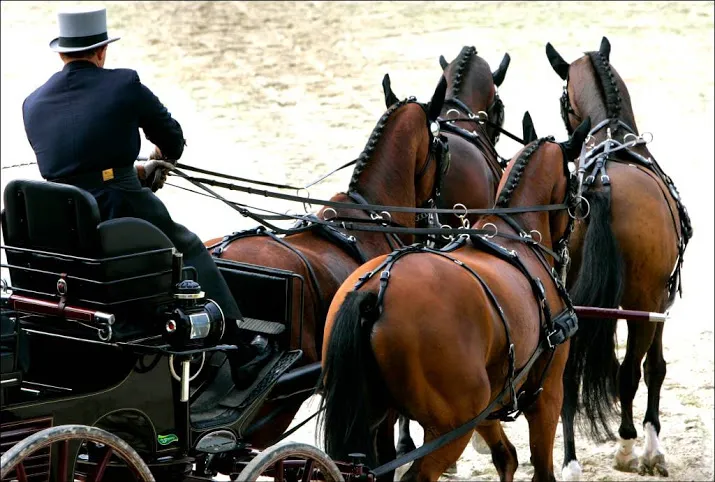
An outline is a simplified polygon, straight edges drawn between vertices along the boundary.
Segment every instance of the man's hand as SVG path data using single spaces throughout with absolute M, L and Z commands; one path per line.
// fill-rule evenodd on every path
M 139 164 L 138 163 L 137 168 L 140 180 L 143 181 L 143 185 L 151 188 L 154 193 L 163 186 L 167 178 L 168 171 L 173 169 L 174 165 L 169 162 L 157 159 L 153 159 Z
M 166 160 L 158 146 L 155 146 L 154 150 L 152 152 L 149 156 L 148 159 L 153 160 Z

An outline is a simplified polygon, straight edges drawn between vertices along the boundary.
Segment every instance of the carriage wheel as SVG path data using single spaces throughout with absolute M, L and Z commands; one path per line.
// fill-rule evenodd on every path
M 93 472 L 87 476 L 86 481 L 97 482 L 101 481 L 113 455 L 118 456 L 138 480 L 146 482 L 156 482 L 146 464 L 136 452 L 125 441 L 113 434 L 95 427 L 80 425 L 60 425 L 40 431 L 20 441 L 3 454 L 0 460 L 0 479 L 4 479 L 15 469 L 15 478 L 20 482 L 25 482 L 29 481 L 25 463 L 37 452 L 50 447 L 54 444 L 58 444 L 58 477 L 57 482 L 69 482 L 67 476 L 75 462 L 70 452 L 69 447 L 70 442 L 76 442 L 89 441 L 97 443 L 102 449 L 101 455 Z
M 315 480 L 322 480 L 332 482 L 343 482 L 344 478 L 336 464 L 321 450 L 308 444 L 292 442 L 275 445 L 258 454 L 240 473 L 236 479 L 242 482 L 255 482 L 260 477 L 273 477 L 273 481 L 300 481 L 305 482 Z

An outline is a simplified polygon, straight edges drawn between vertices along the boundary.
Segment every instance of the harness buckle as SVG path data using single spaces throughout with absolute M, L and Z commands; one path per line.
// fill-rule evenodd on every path
M 607 174 L 603 174 L 600 179 L 601 179 L 601 183 L 604 185 L 610 185 L 610 178 Z
M 380 281 L 385 281 L 389 280 L 390 276 L 390 271 L 386 270 L 383 270 L 380 276 Z

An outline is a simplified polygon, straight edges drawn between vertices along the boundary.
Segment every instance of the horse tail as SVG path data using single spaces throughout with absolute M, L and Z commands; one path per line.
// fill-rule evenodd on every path
M 377 459 L 375 442 L 377 425 L 387 414 L 387 406 L 378 406 L 379 383 L 381 379 L 370 343 L 370 335 L 374 324 L 379 316 L 377 305 L 377 294 L 369 291 L 354 291 L 348 293 L 337 314 L 332 329 L 326 354 L 323 363 L 323 370 L 321 378 L 324 412 L 319 421 L 319 430 L 322 434 L 324 448 L 330 457 L 337 460 L 349 460 L 348 453 L 359 452 L 366 454 L 368 466 L 374 467 Z
M 576 407 L 566 407 L 585 415 L 586 420 L 581 419 L 581 426 L 593 440 L 614 439 L 610 425 L 616 415 L 615 406 L 618 395 L 617 388 L 618 362 L 615 351 L 615 343 L 617 320 L 607 319 L 584 318 L 579 320 L 579 329 L 570 346 L 569 358 L 564 376 L 566 389 L 576 390 L 572 397 L 565 397 L 575 402 Z M 570 292 L 574 305 L 615 308 L 620 306 L 624 288 L 624 260 L 611 226 L 611 203 L 610 188 L 599 191 L 587 191 L 584 196 L 590 205 L 590 214 L 582 251 L 582 261 L 579 272 Z M 581 386 L 581 399 L 579 404 L 578 391 Z

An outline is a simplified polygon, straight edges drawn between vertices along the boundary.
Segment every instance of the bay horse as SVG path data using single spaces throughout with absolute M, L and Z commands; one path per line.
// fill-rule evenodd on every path
M 479 122 L 479 114 L 501 128 L 504 122 L 504 106 L 496 90 L 504 81 L 510 62 L 510 56 L 506 52 L 497 70 L 492 72 L 488 63 L 479 56 L 474 46 L 464 46 L 457 57 L 450 63 L 441 55 L 439 61 L 448 84 L 447 95 L 440 115 L 442 119 L 461 119 L 443 125 L 443 133 L 448 140 L 450 155 L 450 162 L 442 180 L 442 185 L 434 201 L 435 207 L 449 209 L 458 204 L 477 209 L 491 207 L 494 201 L 498 184 L 503 172 L 495 147 L 500 135 L 499 130 L 490 125 Z M 398 99 L 392 91 L 389 76 L 385 75 L 383 82 L 385 102 L 388 107 Z M 444 214 L 439 221 L 456 228 L 462 226 L 462 220 L 455 214 Z M 476 221 L 476 215 L 471 214 L 466 217 L 471 222 Z
M 448 140 L 450 160 L 434 200 L 435 207 L 449 209 L 460 203 L 467 208 L 479 209 L 492 207 L 503 171 L 495 148 L 500 132 L 492 126 L 478 121 L 480 112 L 496 125 L 502 128 L 504 121 L 504 106 L 496 90 L 504 81 L 510 62 L 510 56 L 506 52 L 497 70 L 492 72 L 488 62 L 479 56 L 474 46 L 463 46 L 458 55 L 452 62 L 447 62 L 444 56 L 440 56 L 439 61 L 448 84 L 447 94 L 440 115 L 442 119 L 458 118 L 455 122 L 443 125 L 443 133 Z M 409 432 L 409 419 L 399 416 L 399 434 L 396 454 L 401 455 L 413 450 L 415 446 Z M 385 75 L 383 82 L 385 102 L 388 107 L 398 100 L 392 89 L 389 76 Z M 439 222 L 456 228 L 463 226 L 463 221 L 455 214 L 440 215 Z M 475 222 L 476 216 L 471 214 L 465 218 L 471 223 Z M 445 245 L 444 241 L 436 237 L 436 244 Z
M 262 229 L 254 229 L 207 241 L 206 246 L 219 246 L 211 252 L 219 258 L 286 270 L 299 274 L 306 280 L 303 301 L 294 303 L 290 347 L 303 349 L 300 365 L 317 362 L 321 353 L 323 326 L 329 304 L 341 283 L 362 263 L 413 241 L 413 236 L 365 232 L 343 233 L 344 242 L 336 243 L 336 233 L 324 232 L 322 226 L 316 225 L 315 229 L 281 237 Z M 447 86 L 443 76 L 429 104 L 424 105 L 411 98 L 395 103 L 380 117 L 356 163 L 347 192 L 335 194 L 330 200 L 346 203 L 412 207 L 424 206 L 434 195 L 444 161 L 441 141 L 433 135 L 431 128 L 441 109 Z M 292 404 L 266 402 L 255 419 L 282 408 L 282 413 L 266 426 L 251 436 L 251 444 L 262 449 L 282 434 L 290 424 L 303 401 L 311 394 L 306 392 L 295 397 Z M 327 208 L 323 207 L 316 213 L 319 219 L 339 217 L 370 219 L 370 213 L 360 209 L 336 209 L 326 217 Z M 415 227 L 415 215 L 411 213 L 392 213 L 391 220 L 405 227 Z
M 377 258 L 358 268 L 341 286 L 330 305 L 324 334 L 322 384 L 324 412 L 319 423 L 325 449 L 334 460 L 347 460 L 351 452 L 365 453 L 369 467 L 389 461 L 394 454 L 392 430 L 382 430 L 395 411 L 419 422 L 425 430 L 425 445 L 470 420 L 489 446 L 501 480 L 512 480 L 518 464 L 516 450 L 507 438 L 498 419 L 523 411 L 529 423 L 531 455 L 535 480 L 554 481 L 552 453 L 563 393 L 562 374 L 568 355 L 568 337 L 576 328 L 576 319 L 566 291 L 557 275 L 574 221 L 568 213 L 580 203 L 574 194 L 576 185 L 566 162 L 577 155 L 590 124 L 587 119 L 561 147 L 550 138 L 537 139 L 519 152 L 509 164 L 499 186 L 496 207 L 530 206 L 534 211 L 520 214 L 485 216 L 477 222 L 489 234 L 464 238 L 438 251 L 416 244 Z M 458 438 L 415 460 L 401 480 L 436 480 L 462 454 L 474 427 L 468 425 Z M 539 211 L 539 205 L 558 204 L 559 211 Z M 390 481 L 394 467 L 389 466 L 379 475 Z M 550 333 L 562 333 L 559 342 L 548 343 Z
M 680 287 L 680 270 L 686 245 L 692 234 L 691 223 L 673 182 L 658 165 L 637 128 L 627 86 L 609 60 L 611 47 L 607 38 L 603 37 L 599 50 L 587 53 L 569 65 L 549 42 L 546 46 L 546 55 L 555 72 L 566 82 L 561 100 L 561 115 L 569 132 L 585 117 L 590 117 L 594 125 L 579 165 L 585 177 L 582 190 L 592 209 L 587 220 L 576 222 L 568 284 L 574 304 L 664 313 L 671 306 Z M 621 414 L 619 447 L 615 456 L 615 467 L 620 470 L 668 474 L 665 459 L 658 437 L 660 432 L 659 407 L 660 391 L 667 370 L 663 355 L 663 324 L 628 321 L 628 337 L 625 357 L 620 367 L 615 353 L 615 335 L 617 320 L 583 319 L 573 341 L 564 379 L 565 395 L 562 417 L 565 446 L 563 480 L 576 480 L 582 471 L 576 458 L 573 425 L 575 414 L 583 412 L 589 423 L 584 425 L 585 431 L 594 439 L 615 438 L 608 424 L 615 415 L 616 398 L 620 400 Z M 648 401 L 644 420 L 645 450 L 639 462 L 634 446 L 638 435 L 633 422 L 633 402 L 641 376 L 641 363 L 644 356 Z

